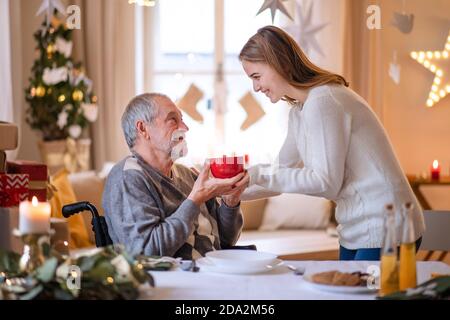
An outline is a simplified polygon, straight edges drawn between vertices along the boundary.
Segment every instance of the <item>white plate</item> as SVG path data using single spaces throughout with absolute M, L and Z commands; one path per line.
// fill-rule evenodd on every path
M 232 266 L 217 265 L 211 260 L 207 257 L 204 257 L 197 260 L 196 261 L 198 267 L 200 267 L 200 271 L 204 271 L 217 273 L 236 274 L 255 274 L 267 272 L 283 264 L 283 260 L 277 259 L 266 265 L 262 266 L 251 266 L 236 264 Z
M 313 282 L 312 277 L 313 276 L 309 274 L 303 276 L 303 280 L 311 287 L 315 289 L 336 293 L 345 293 L 349 294 L 366 293 L 371 293 L 376 294 L 378 290 L 374 289 L 371 289 L 366 286 L 338 286 L 321 284 Z
M 230 250 L 221 250 L 211 251 L 206 253 L 206 257 L 210 259 L 215 265 L 233 268 L 238 264 L 240 267 L 245 266 L 251 268 L 262 268 L 273 263 L 277 260 L 277 255 L 270 253 L 261 252 L 253 250 L 247 250 L 234 249 Z

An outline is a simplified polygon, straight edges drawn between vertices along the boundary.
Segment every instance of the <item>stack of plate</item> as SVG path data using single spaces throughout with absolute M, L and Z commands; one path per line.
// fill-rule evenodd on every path
M 208 252 L 204 258 L 197 260 L 198 265 L 201 270 L 213 272 L 236 274 L 249 274 L 260 273 L 269 271 L 278 266 L 283 262 L 274 254 L 249 250 L 218 250 L 214 251 Z

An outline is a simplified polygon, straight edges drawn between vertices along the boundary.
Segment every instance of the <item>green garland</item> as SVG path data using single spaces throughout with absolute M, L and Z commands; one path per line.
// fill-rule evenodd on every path
M 41 299 L 56 299 L 69 300 L 80 299 L 84 300 L 89 299 L 135 299 L 139 297 L 139 288 L 143 285 L 154 286 L 153 278 L 140 263 L 130 258 L 121 246 L 116 245 L 97 249 L 94 254 L 83 256 L 76 259 L 64 258 L 55 253 L 46 259 L 45 263 L 31 274 L 21 274 L 19 267 L 20 255 L 0 250 L 0 299 L 18 299 L 22 300 Z M 72 266 L 77 266 L 82 273 L 74 275 L 80 277 L 79 287 L 73 288 L 67 280 L 73 271 Z

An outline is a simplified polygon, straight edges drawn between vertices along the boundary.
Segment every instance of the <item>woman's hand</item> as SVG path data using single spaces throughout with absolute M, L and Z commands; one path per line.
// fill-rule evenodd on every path
M 203 168 L 197 178 L 195 182 L 192 190 L 188 197 L 188 199 L 192 200 L 195 204 L 200 205 L 205 202 L 211 199 L 222 195 L 229 194 L 234 194 L 235 189 L 241 188 L 243 183 L 244 177 L 246 176 L 246 172 L 243 172 L 232 178 L 226 179 L 218 179 L 209 177 L 210 169 L 210 164 L 206 162 Z M 243 188 L 238 195 L 240 195 L 245 188 Z

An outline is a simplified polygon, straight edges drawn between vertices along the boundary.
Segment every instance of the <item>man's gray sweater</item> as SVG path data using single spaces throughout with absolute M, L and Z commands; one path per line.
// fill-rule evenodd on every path
M 208 201 L 200 207 L 187 198 L 197 177 L 192 171 L 181 165 L 176 164 L 172 167 L 171 178 L 164 176 L 144 161 L 138 154 L 126 158 L 114 166 L 107 179 L 103 195 L 103 206 L 110 236 L 113 242 L 124 244 L 129 253 L 134 255 L 139 254 L 181 257 L 185 259 L 189 259 L 198 254 L 202 255 L 211 250 L 224 248 L 235 244 L 241 232 L 243 220 L 239 207 L 231 208 L 223 204 L 219 205 L 215 198 Z M 210 237 L 199 233 L 199 215 L 208 220 L 212 228 Z

